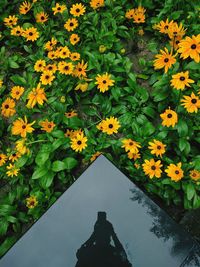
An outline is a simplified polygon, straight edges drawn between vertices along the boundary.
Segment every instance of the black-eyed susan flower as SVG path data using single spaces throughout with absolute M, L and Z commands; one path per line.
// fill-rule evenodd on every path
M 200 108 L 200 100 L 198 96 L 196 96 L 192 91 L 191 96 L 186 96 L 188 95 L 183 96 L 183 99 L 181 99 L 182 104 L 180 105 L 184 106 L 184 108 L 188 111 L 186 112 L 193 113 L 193 112 L 197 113 L 199 108 Z
M 121 126 L 119 120 L 116 118 L 111 116 L 110 118 L 106 118 L 106 119 L 102 121 L 102 131 L 107 134 L 110 135 L 114 133 L 118 133 L 118 130 Z
M 75 110 L 71 110 L 70 112 L 65 113 L 65 115 L 67 118 L 71 118 L 77 116 L 78 114 Z
M 190 79 L 189 76 L 189 71 L 185 71 L 187 72 L 182 72 L 172 75 L 171 84 L 172 87 L 178 90 L 184 90 L 186 86 L 190 87 L 190 83 L 194 83 L 194 80 Z
M 60 49 L 56 51 L 59 53 L 57 53 L 57 57 L 64 59 L 69 57 L 70 55 L 70 51 L 68 47 L 67 46 L 63 47 L 60 47 Z
M 134 9 L 130 9 L 126 11 L 125 16 L 127 19 L 133 19 L 133 14 L 134 16 L 135 10 Z
M 128 158 L 131 159 L 136 160 L 140 158 L 141 156 L 139 152 L 135 153 L 133 153 L 129 151 L 127 154 Z
M 4 24 L 8 27 L 12 27 L 16 25 L 18 20 L 18 19 L 14 14 L 13 16 L 9 15 L 9 17 L 5 18 L 4 19 Z
M 48 19 L 48 14 L 44 12 L 39 12 L 41 13 L 37 13 L 35 17 L 36 17 L 36 22 L 39 23 L 43 23 L 47 21 Z
M 55 73 L 57 71 L 57 67 L 56 64 L 49 64 L 45 66 L 43 71 L 49 71 L 53 73 Z
M 170 107 L 163 112 L 165 113 L 160 114 L 160 116 L 162 120 L 162 125 L 168 127 L 172 126 L 173 128 L 178 121 L 178 116 L 176 112 L 172 110 L 171 109 Z
M 74 67 L 72 63 L 70 62 L 60 61 L 58 64 L 58 70 L 61 74 L 70 75 L 73 73 L 73 69 Z
M 168 35 L 170 39 L 173 39 L 178 37 L 182 38 L 185 34 L 186 30 L 183 26 L 181 22 L 179 26 L 175 21 L 174 23 L 169 26 L 168 31 Z
M 105 5 L 104 0 L 91 0 L 90 3 L 91 8 L 96 9 L 97 9 L 104 6 Z
M 31 27 L 26 29 L 25 29 L 22 35 L 26 38 L 26 41 L 32 41 L 32 42 L 36 41 L 39 37 L 39 31 L 38 33 L 37 28 L 33 27 Z
M 74 69 L 73 74 L 74 76 L 80 78 L 87 77 L 86 71 L 87 73 L 87 68 L 88 64 L 86 63 L 82 60 L 82 61 L 77 64 Z
M 170 43 L 171 47 L 176 50 L 180 47 L 178 46 L 180 42 L 182 39 L 182 37 L 181 36 L 177 36 L 175 37 L 173 38 L 175 39 L 171 39 L 169 43 Z
M 70 9 L 70 15 L 71 13 L 74 17 L 78 17 L 84 14 L 86 9 L 84 5 L 80 3 L 76 3 L 75 5 L 74 3 Z
M 24 120 L 21 118 L 19 118 L 13 122 L 13 125 L 11 130 L 13 135 L 19 135 L 24 138 L 25 136 L 26 138 L 27 133 L 32 133 L 34 130 L 35 129 L 31 127 L 35 122 L 34 120 L 32 123 L 28 123 L 26 116 L 25 116 Z
M 148 176 L 149 176 L 150 179 L 155 178 L 153 177 L 160 178 L 162 173 L 161 167 L 164 165 L 162 165 L 160 160 L 156 161 L 154 159 L 150 159 L 150 160 L 145 159 L 143 164 L 142 165 L 144 173 Z
M 66 5 L 62 4 L 64 5 L 61 5 L 58 3 L 57 2 L 55 7 L 52 7 L 52 10 L 54 15 L 58 13 L 62 13 L 67 9 Z
M 58 58 L 57 55 L 56 51 L 49 51 L 47 56 L 48 56 L 49 59 L 54 59 Z
M 77 44 L 80 40 L 80 39 L 79 35 L 74 33 L 75 34 L 71 34 L 70 39 L 69 39 L 71 44 L 73 45 Z
M 33 195 L 27 198 L 26 199 L 26 206 L 28 209 L 32 209 L 36 207 L 38 205 L 38 201 L 36 197 Z
M 55 79 L 55 75 L 54 77 L 53 72 L 49 71 L 44 71 L 42 75 L 40 76 L 40 80 L 43 85 L 51 85 L 53 80 Z
M 129 138 L 130 139 L 123 139 L 122 142 L 123 143 L 122 148 L 124 148 L 126 152 L 130 151 L 131 153 L 135 154 L 139 152 L 139 148 L 141 148 L 141 147 L 140 143 L 133 140 Z
M 34 66 L 34 70 L 37 72 L 43 72 L 44 68 L 46 65 L 46 61 L 41 59 L 37 60 Z
M 175 65 L 176 60 L 174 55 L 172 55 L 172 50 L 170 53 L 167 48 L 164 48 L 164 50 L 160 50 L 160 54 L 158 54 L 155 56 L 156 58 L 154 61 L 154 69 L 160 69 L 164 68 L 165 72 L 166 73 L 167 73 L 169 68 L 171 68 L 174 63 Z
M 80 54 L 76 52 L 72 52 L 74 53 L 70 53 L 70 59 L 73 61 L 78 61 L 80 58 Z
M 148 148 L 151 150 L 151 154 L 162 157 L 162 155 L 166 152 L 165 147 L 167 146 L 158 140 L 154 139 L 153 142 L 149 142 L 148 144 L 149 144 Z
M 46 51 L 47 50 L 49 51 L 53 50 L 53 49 L 56 45 L 57 44 L 57 40 L 53 37 L 52 36 L 51 40 L 46 43 L 44 47 Z
M 87 147 L 87 140 L 88 140 L 86 136 L 85 137 L 83 133 L 77 133 L 71 140 L 71 148 L 76 152 L 80 152 Z
M 168 174 L 166 175 L 172 179 L 170 180 L 177 182 L 183 178 L 184 174 L 183 170 L 181 169 L 182 163 L 178 163 L 177 165 L 173 164 L 170 164 L 165 171 Z
M 56 126 L 53 121 L 48 121 L 48 119 L 47 119 L 43 121 L 42 121 L 39 123 L 42 128 L 40 129 L 49 133 L 54 129 L 55 125 Z
M 18 160 L 21 156 L 22 155 L 18 152 L 15 152 L 11 154 L 8 159 L 12 162 L 14 162 Z
M 23 28 L 19 27 L 21 26 L 15 26 L 17 27 L 13 27 L 11 30 L 11 35 L 16 36 L 21 36 L 22 35 L 24 31 Z
M 179 46 L 178 52 L 181 53 L 181 58 L 185 59 L 189 57 L 193 59 L 194 59 L 195 62 L 199 63 L 200 59 L 200 34 L 196 35 L 192 35 L 192 37 L 188 37 L 188 35 L 185 39 L 181 40 L 178 46 Z
M 40 82 L 35 89 L 34 87 L 30 92 L 27 97 L 28 102 L 26 106 L 29 108 L 33 108 L 36 104 L 43 105 L 45 100 L 46 101 L 47 101 L 46 94 L 43 88 L 39 87 L 41 86 Z
M 19 154 L 20 153 L 21 155 L 28 154 L 29 154 L 30 151 L 28 147 L 27 149 L 26 142 L 26 138 L 22 138 L 24 139 L 21 139 L 17 141 L 16 140 L 15 147 L 15 148 Z
M 189 174 L 192 180 L 196 181 L 200 180 L 200 172 L 199 171 L 194 169 L 195 170 L 191 170 Z
M 73 130 L 67 129 L 65 133 L 65 137 L 72 138 L 74 135 Z
M 28 13 L 32 6 L 31 3 L 30 3 L 26 1 L 25 1 L 20 5 L 19 9 L 19 13 L 21 14 L 25 14 L 24 15 Z
M 15 106 L 15 101 L 12 99 L 8 97 L 2 104 L 1 108 L 1 112 L 2 116 L 7 117 L 7 118 L 12 116 L 16 113 Z
M 134 9 L 133 20 L 133 22 L 138 24 L 141 23 L 145 23 L 145 14 L 144 14 L 146 10 L 142 7 L 140 5 L 138 8 Z
M 72 19 L 68 19 L 64 25 L 64 27 L 67 31 L 71 32 L 69 31 L 74 31 L 78 26 L 78 20 L 75 18 L 70 18 Z
M 96 77 L 96 81 L 95 84 L 97 84 L 97 87 L 100 91 L 101 92 L 103 93 L 107 91 L 107 89 L 108 91 L 110 87 L 113 86 L 115 81 L 111 79 L 111 75 L 107 73 L 100 75 L 99 73 Z
M 23 88 L 25 87 L 19 86 L 13 86 L 11 89 L 11 97 L 14 99 L 19 100 L 22 95 L 23 94 L 25 89 Z
M 159 22 L 159 23 L 154 26 L 155 29 L 159 30 L 160 33 L 168 34 L 168 31 L 169 29 L 173 24 L 174 23 L 173 20 L 169 21 L 168 17 L 165 22 L 164 20 L 163 22 L 163 20 Z
M 1 153 L 0 154 L 0 167 L 4 165 L 6 163 L 7 157 L 5 154 Z
M 7 165 L 6 168 L 8 171 L 6 173 L 8 177 L 18 176 L 18 173 L 20 169 L 15 166 L 15 165 L 10 163 L 8 167 Z

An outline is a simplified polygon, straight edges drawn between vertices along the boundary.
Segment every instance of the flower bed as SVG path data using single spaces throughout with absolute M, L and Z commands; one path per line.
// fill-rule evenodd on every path
M 18 3 L 14 0 L 12 6 L 5 0 L 0 2 L 0 9 L 5 11 L 1 17 L 2 30 L 0 36 L 1 44 L 0 56 L 1 68 L 0 76 L 1 108 L 0 128 L 1 140 L 0 163 L 1 174 L 0 179 L 1 191 L 0 209 L 1 223 L 0 227 L 1 245 L 0 255 L 4 253 L 23 232 L 25 225 L 38 219 L 43 213 L 96 157 L 102 153 L 110 159 L 131 178 L 148 192 L 159 197 L 168 205 L 178 205 L 188 209 L 200 207 L 200 157 L 198 153 L 198 144 L 200 140 L 198 111 L 200 107 L 199 90 L 199 72 L 200 36 L 198 32 L 199 11 L 195 3 L 185 2 L 184 9 L 181 1 L 165 1 L 165 4 L 155 0 L 137 1 L 133 4 L 129 1 L 102 0 L 58 2 L 44 0 Z

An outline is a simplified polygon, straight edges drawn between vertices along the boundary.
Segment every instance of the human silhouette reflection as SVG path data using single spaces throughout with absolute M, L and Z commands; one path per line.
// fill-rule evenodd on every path
M 115 232 L 112 225 L 106 218 L 106 212 L 98 212 L 97 216 L 97 220 L 94 226 L 94 230 L 92 234 L 88 240 L 79 248 L 76 254 L 78 260 L 75 267 L 132 267 L 132 264 L 128 261 L 126 253 Z

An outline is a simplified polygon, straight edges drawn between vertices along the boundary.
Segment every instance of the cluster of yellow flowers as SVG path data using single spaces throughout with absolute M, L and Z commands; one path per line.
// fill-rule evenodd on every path
M 146 8 L 145 10 L 142 6 L 138 6 L 140 7 L 134 9 L 130 9 L 126 12 L 125 17 L 130 20 L 133 20 L 133 22 L 138 24 L 143 23 L 145 23 L 145 16 Z

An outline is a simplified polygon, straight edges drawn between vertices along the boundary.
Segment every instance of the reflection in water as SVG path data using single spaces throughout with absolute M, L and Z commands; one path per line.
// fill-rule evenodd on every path
M 78 249 L 76 255 L 78 259 L 76 267 L 132 267 L 131 263 L 128 261 L 126 253 L 115 232 L 112 225 L 106 218 L 106 212 L 98 212 L 97 220 L 94 226 L 94 230 L 92 234 L 88 240 Z
M 146 212 L 151 216 L 153 221 L 150 230 L 156 237 L 160 239 L 160 238 L 165 242 L 169 241 L 167 240 L 172 240 L 173 244 L 170 251 L 171 255 L 176 257 L 176 256 L 184 254 L 184 249 L 188 250 L 188 246 L 191 242 L 191 239 L 189 235 L 183 235 L 179 226 L 169 219 L 167 219 L 165 212 L 156 205 L 151 201 L 138 189 L 131 189 L 132 194 L 131 200 L 136 201 L 144 207 L 146 207 Z

